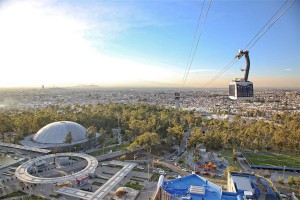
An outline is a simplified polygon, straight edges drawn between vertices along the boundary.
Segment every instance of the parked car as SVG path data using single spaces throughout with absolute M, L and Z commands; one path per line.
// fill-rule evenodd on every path
M 164 170 L 161 170 L 157 172 L 162 175 L 166 175 L 166 172 Z
M 210 173 L 205 171 L 201 171 L 201 174 L 204 175 L 209 175 Z
M 110 164 L 108 162 L 105 162 L 101 163 L 101 166 L 108 166 Z
M 281 198 L 284 199 L 288 199 L 288 196 L 282 193 L 280 193 Z
M 145 168 L 142 166 L 139 165 L 135 167 L 138 169 L 144 170 Z
M 188 172 L 188 169 L 184 168 L 182 168 L 183 171 Z

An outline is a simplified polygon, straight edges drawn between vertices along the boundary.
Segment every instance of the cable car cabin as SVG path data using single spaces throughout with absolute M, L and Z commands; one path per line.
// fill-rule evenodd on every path
M 244 56 L 245 57 L 246 65 L 244 72 L 245 70 L 244 78 L 237 78 L 231 82 L 230 81 L 229 88 L 229 98 L 233 100 L 252 100 L 253 98 L 253 83 L 249 81 L 248 80 L 249 73 L 250 69 L 250 63 L 249 52 L 247 51 L 239 50 L 239 53 L 234 57 L 239 59 Z
M 249 81 L 243 81 L 243 79 L 241 80 L 237 80 L 230 82 L 229 87 L 229 98 L 233 100 L 252 100 L 253 98 L 253 83 Z

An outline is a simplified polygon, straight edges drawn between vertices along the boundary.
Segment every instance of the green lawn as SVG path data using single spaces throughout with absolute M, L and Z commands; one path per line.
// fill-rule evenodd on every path
M 100 182 L 94 182 L 91 184 L 98 186 L 102 186 L 104 184 Z
M 27 195 L 27 194 L 19 190 L 15 192 L 13 192 L 11 193 L 0 197 L 0 199 L 3 199 L 15 197 L 23 195 Z
M 276 167 L 281 167 L 285 166 L 289 168 L 300 168 L 300 157 L 295 157 L 287 155 L 278 154 L 274 154 L 256 153 L 251 153 L 247 152 L 242 154 L 244 155 L 250 165 L 258 165 Z
M 97 157 L 95 156 L 98 156 L 109 153 L 109 152 L 111 149 L 114 153 L 114 151 L 125 150 L 126 148 L 126 146 L 124 145 L 117 145 L 113 147 L 108 147 L 103 150 L 104 149 L 99 149 L 91 153 L 88 153 L 89 155 Z
M 129 187 L 134 189 L 137 190 L 142 190 L 143 188 L 143 186 L 133 182 L 129 182 L 125 184 L 125 187 Z
M 240 162 L 234 162 L 231 148 L 230 150 L 226 150 L 219 153 L 222 155 L 222 157 L 223 157 L 227 159 L 230 164 L 230 166 L 232 166 L 239 170 L 242 170 L 242 168 L 239 163 Z M 217 153 L 218 155 L 218 152 L 216 152 Z

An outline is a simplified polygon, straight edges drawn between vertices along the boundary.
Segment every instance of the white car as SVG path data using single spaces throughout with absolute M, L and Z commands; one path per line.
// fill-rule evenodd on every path
M 101 166 L 108 166 L 110 164 L 108 162 L 105 162 L 101 163 Z
M 139 165 L 135 167 L 138 169 L 144 170 L 145 168 L 142 166 Z
M 182 168 L 183 171 L 188 172 L 188 169 L 184 168 Z
M 157 172 L 162 175 L 166 175 L 166 172 L 164 170 L 161 170 Z

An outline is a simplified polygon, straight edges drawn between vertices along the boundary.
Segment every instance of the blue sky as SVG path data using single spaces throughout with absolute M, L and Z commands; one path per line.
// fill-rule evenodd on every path
M 0 52 L 4 59 L 0 59 L 1 73 L 0 87 L 23 86 L 54 86 L 88 84 L 95 84 L 103 86 L 154 87 L 183 87 L 180 83 L 183 78 L 203 1 L 148 0 L 140 1 L 136 0 L 120 1 L 57 1 L 11 0 L 9 1 L 0 1 L 0 26 L 2 30 L 0 34 Z M 239 49 L 243 49 L 267 21 L 286 0 L 241 0 L 229 1 L 213 0 L 205 24 L 203 24 L 204 15 L 208 7 L 209 1 L 205 0 L 201 21 L 202 33 L 199 43 L 185 86 L 190 87 L 202 87 L 231 61 Z M 297 0 L 294 4 L 250 50 L 251 67 L 249 79 L 258 87 L 300 87 L 300 4 Z M 231 80 L 237 77 L 244 77 L 239 68 L 245 65 L 243 58 L 207 87 L 226 87 Z M 286 5 L 290 4 L 294 0 L 288 0 Z

